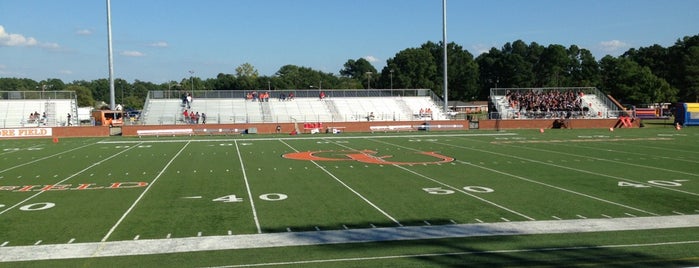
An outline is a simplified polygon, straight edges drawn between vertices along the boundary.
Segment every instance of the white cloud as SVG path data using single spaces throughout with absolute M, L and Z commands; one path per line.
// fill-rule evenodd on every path
M 87 29 L 80 29 L 82 30 L 77 30 L 76 33 L 78 35 L 92 35 L 93 32 L 91 30 Z
M 149 46 L 153 47 L 164 48 L 169 46 L 170 45 L 166 42 L 164 41 L 161 41 L 157 42 L 149 44 Z
M 601 49 L 607 52 L 611 52 L 619 50 L 625 48 L 629 47 L 629 44 L 626 43 L 619 40 L 612 40 L 608 41 L 604 41 L 600 42 Z
M 145 56 L 145 54 L 141 52 L 137 51 L 123 51 L 119 53 L 121 54 L 119 55 L 130 57 L 141 57 Z
M 370 55 L 369 56 L 365 56 L 364 59 L 371 63 L 377 62 L 379 60 L 375 57 Z
M 43 48 L 52 49 L 58 49 L 61 47 L 56 43 L 42 43 L 39 45 Z
M 0 25 L 0 46 L 34 46 L 38 44 L 38 42 L 35 38 L 31 37 L 26 37 L 20 34 L 7 33 L 2 25 Z
M 59 72 L 60 74 L 69 75 L 73 74 L 73 71 L 69 70 L 60 70 Z
M 477 45 L 472 45 L 472 49 L 477 52 L 473 55 L 477 57 L 477 56 L 490 51 L 490 49 L 494 46 L 490 46 L 483 44 L 475 44 Z

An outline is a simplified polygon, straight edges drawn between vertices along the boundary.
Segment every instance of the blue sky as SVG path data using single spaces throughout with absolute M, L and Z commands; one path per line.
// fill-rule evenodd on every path
M 232 74 L 237 66 L 247 62 L 253 65 L 261 75 L 272 75 L 284 65 L 291 64 L 337 74 L 347 60 L 366 58 L 380 71 L 387 60 L 403 49 L 419 46 L 428 41 L 442 41 L 442 0 L 111 0 L 115 77 L 131 81 L 138 80 L 158 83 L 190 77 L 189 71 L 201 79 L 213 78 L 219 73 Z M 527 43 L 577 45 L 591 51 L 599 61 L 606 54 L 617 56 L 629 49 L 654 45 L 671 46 L 680 38 L 699 34 L 699 0 L 447 0 L 448 42 L 455 42 L 476 56 L 492 47 L 500 48 L 506 43 L 520 39 Z M 57 78 L 67 82 L 108 78 L 106 0 L 0 0 L 0 77 L 30 78 L 38 81 L 50 78 Z

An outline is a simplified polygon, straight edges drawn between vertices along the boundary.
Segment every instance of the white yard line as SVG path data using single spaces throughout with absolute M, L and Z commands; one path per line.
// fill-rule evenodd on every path
M 584 147 L 576 145 L 564 144 L 556 144 L 563 146 L 583 149 L 600 151 L 603 152 L 609 152 L 609 151 L 626 154 L 630 155 L 634 155 L 643 156 L 651 158 L 661 158 L 665 160 L 679 161 L 684 162 L 699 164 L 699 161 L 696 161 L 688 159 L 677 158 L 669 156 L 661 156 L 643 153 L 638 153 L 630 152 L 615 150 L 611 150 L 607 148 Z M 602 142 L 606 145 L 613 145 L 620 146 L 616 144 L 608 142 Z M 628 144 L 625 146 L 642 147 L 634 144 L 629 146 Z M 670 150 L 673 151 L 675 150 Z
M 36 145 L 24 148 L 16 148 L 16 149 L 20 149 L 18 150 L 5 151 L 1 153 L 0 152 L 0 156 L 7 155 L 5 154 L 10 154 L 18 152 L 29 149 L 35 148 L 42 145 L 43 144 L 36 144 Z M 15 149 L 15 148 L 11 148 L 14 149 Z
M 518 179 L 548 187 L 567 192 L 577 195 L 592 199 L 614 205 L 641 212 L 654 216 L 658 216 L 658 214 L 615 202 L 601 198 L 582 193 L 564 188 L 552 185 L 534 180 L 530 179 L 520 176 L 497 170 L 478 165 L 463 161 L 457 160 L 457 162 L 468 165 L 474 167 L 484 169 L 489 171 L 507 176 Z
M 245 167 L 240 151 L 237 140 L 233 143 L 235 144 L 236 152 L 238 156 L 240 165 L 247 192 L 251 206 L 251 209 L 253 214 L 253 218 L 257 229 L 257 234 L 262 233 L 261 227 L 257 213 L 255 205 L 253 196 L 251 190 L 246 171 L 245 172 Z
M 146 188 L 132 204 L 127 210 L 114 225 L 110 229 L 107 233 L 102 239 L 101 242 L 105 242 L 111 235 L 115 230 L 128 215 L 140 201 L 159 178 L 167 169 L 172 163 L 184 150 L 190 143 L 186 143 L 170 160 L 163 168 L 158 174 L 149 184 Z
M 522 217 L 528 220 L 534 221 L 535 219 L 522 213 L 518 212 L 514 210 L 481 197 L 477 196 L 457 187 L 444 183 L 438 180 L 416 172 L 405 167 L 398 165 L 392 165 L 396 167 L 404 170 L 415 175 L 434 182 L 441 185 L 479 200 L 490 205 Z
M 48 156 L 40 158 L 30 161 L 11 167 L 7 168 L 3 170 L 0 170 L 0 174 L 10 170 L 27 165 L 31 164 L 50 158 L 64 154 L 77 150 L 82 149 L 82 148 L 95 144 L 87 144 L 82 146 L 81 146 L 68 150 Z
M 535 219 L 522 213 L 516 211 L 478 196 L 472 194 L 465 191 L 460 188 L 447 184 L 438 180 L 422 174 L 416 172 L 407 168 L 397 165 L 393 165 L 396 167 L 404 170 L 418 176 L 436 183 L 449 188 L 453 190 L 467 195 L 478 200 L 514 214 L 532 221 L 536 220 Z M 375 141 L 385 144 L 413 151 L 420 152 L 422 151 L 416 149 L 404 146 L 386 142 L 382 141 Z
M 574 154 L 562 152 L 543 149 L 530 147 L 525 147 L 513 145 L 508 145 L 502 144 L 500 145 L 508 146 L 530 150 L 542 151 L 543 152 L 561 154 L 571 156 L 573 156 L 577 158 L 581 158 L 592 159 L 605 162 L 611 162 L 615 164 L 621 164 L 628 165 L 641 168 L 653 169 L 662 171 L 670 173 L 677 173 L 690 176 L 699 177 L 699 174 L 680 171 L 676 170 L 650 166 L 626 162 L 615 160 L 605 159 L 601 158 Z M 627 153 L 622 151 L 613 151 L 620 153 Z M 570 146 L 564 144 L 562 146 Z M 652 156 L 644 155 L 650 157 Z
M 205 251 L 279 247 L 313 245 L 374 242 L 381 241 L 403 241 L 428 239 L 526 235 L 624 231 L 678 228 L 699 228 L 699 215 L 685 215 L 683 216 L 668 216 L 606 219 L 586 219 L 510 222 L 465 224 L 379 228 L 321 231 L 272 233 L 260 234 L 211 236 L 182 238 L 129 240 L 120 241 L 8 247 L 0 247 L 0 262 L 28 261 L 98 257 L 130 256 Z M 684 241 L 688 243 L 697 243 L 692 241 Z
M 352 188 L 340 179 L 315 161 L 309 161 L 312 163 L 339 183 L 349 190 L 357 196 L 375 209 L 399 226 L 402 226 L 402 224 L 392 216 L 382 209 L 358 192 Z M 287 143 L 280 139 L 279 141 L 281 142 L 296 152 L 300 152 L 297 150 Z
M 642 212 L 649 215 L 658 216 L 658 214 L 612 201 L 597 197 L 575 191 L 541 182 L 505 172 L 499 170 L 493 169 L 463 161 L 457 160 L 457 162 L 469 165 L 470 166 L 479 168 L 518 179 L 537 184 L 563 191 L 571 193 L 596 200 L 607 203 L 637 211 Z M 497 153 L 489 151 L 454 145 L 441 143 L 437 143 L 443 145 L 470 150 L 499 155 L 505 157 L 509 157 L 519 159 L 524 161 L 531 162 L 569 169 L 595 175 L 604 176 L 609 176 L 611 175 L 602 174 L 566 167 L 544 162 L 529 159 L 505 154 Z
M 137 146 L 133 146 L 112 155 L 104 159 L 94 163 L 87 167 L 67 177 L 66 178 L 55 183 L 53 185 L 61 184 L 78 175 L 96 166 L 101 164 L 106 161 L 119 155 L 136 147 Z M 21 205 L 38 196 L 46 191 L 40 191 L 19 202 L 14 205 L 9 207 L 2 211 L 0 211 L 0 215 L 1 215 L 14 208 Z M 85 145 L 77 148 L 76 149 L 82 148 L 89 145 Z M 52 157 L 60 154 L 56 154 L 50 157 Z
M 398 165 L 391 165 L 393 166 L 413 174 L 420 177 L 431 181 L 456 191 L 464 194 L 488 204 L 527 219 L 534 221 L 535 219 L 524 214 L 516 211 L 483 198 L 472 194 L 465 191 L 464 190 L 445 183 L 438 180 L 414 171 L 402 166 Z M 382 141 L 374 141 L 401 148 L 418 152 L 422 152 L 416 149 L 394 144 Z M 347 149 L 358 151 L 357 149 L 338 143 L 333 143 L 339 146 L 343 147 Z
M 505 157 L 514 158 L 519 160 L 541 164 L 574 171 L 581 173 L 585 173 L 597 176 L 616 179 L 617 180 L 639 184 L 643 184 L 644 185 L 682 193 L 697 196 L 699 196 L 699 193 L 695 193 L 672 188 L 641 182 L 626 178 L 595 172 L 587 170 L 564 166 L 546 162 L 531 159 L 508 154 L 499 153 L 491 151 L 478 149 L 467 147 L 441 143 L 437 144 L 445 145 L 453 147 L 460 148 L 493 154 Z M 619 161 L 604 160 L 616 163 L 624 163 Z M 532 149 L 528 147 L 524 148 Z M 696 176 L 696 174 L 692 174 Z

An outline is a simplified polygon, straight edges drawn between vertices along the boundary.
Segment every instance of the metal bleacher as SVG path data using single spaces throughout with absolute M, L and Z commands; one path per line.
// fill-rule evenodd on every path
M 77 99 L 74 91 L 0 91 L 0 128 L 5 128 L 47 126 L 64 126 L 69 124 L 67 115 L 71 113 L 71 125 L 77 125 L 79 119 L 77 115 Z M 36 113 L 40 115 L 34 119 L 29 115 Z
M 564 92 L 568 91 L 581 92 L 580 103 L 582 109 L 573 112 L 573 117 L 578 118 L 586 118 L 590 119 L 599 118 L 616 118 L 620 112 L 610 99 L 595 87 L 558 87 L 556 88 L 491 88 L 490 98 L 497 111 L 490 115 L 491 118 L 511 119 L 528 119 L 551 118 L 557 118 L 561 116 L 560 112 L 535 112 L 527 111 L 525 107 L 521 107 L 516 104 L 510 103 L 507 96 L 508 92 L 513 92 L 517 91 L 522 92 L 530 91 L 537 92 L 546 92 L 555 91 Z
M 188 110 L 206 114 L 208 123 L 277 123 L 300 122 L 337 122 L 373 120 L 380 121 L 438 120 L 448 118 L 442 111 L 439 98 L 434 95 L 429 89 L 413 90 L 288 90 L 270 91 L 270 97 L 266 100 L 248 99 L 245 91 L 194 91 L 191 106 Z M 183 110 L 187 109 L 180 98 L 181 92 L 150 91 L 142 113 L 141 124 L 155 125 L 160 124 L 182 124 L 186 122 L 182 117 Z M 433 111 L 432 118 L 419 117 L 419 110 L 428 108 Z M 319 96 L 321 91 L 325 93 L 325 97 L 321 100 Z M 293 99 L 285 98 L 291 93 L 295 95 Z M 367 117 L 373 113 L 373 118 Z

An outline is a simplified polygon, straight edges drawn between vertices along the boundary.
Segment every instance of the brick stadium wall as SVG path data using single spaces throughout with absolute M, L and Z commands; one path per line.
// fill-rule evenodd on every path
M 294 129 L 294 123 L 259 123 L 257 124 L 229 124 L 185 125 L 127 125 L 122 127 L 122 136 L 138 136 L 137 130 L 204 129 L 215 132 L 219 129 L 231 130 L 238 129 L 239 133 L 249 128 L 257 128 L 258 134 L 269 134 L 276 133 L 276 125 L 282 126 L 281 133 L 290 134 Z M 553 128 L 554 120 L 480 120 L 477 127 L 482 130 L 515 129 L 546 129 Z M 371 132 L 370 126 L 401 126 L 408 125 L 415 126 L 422 125 L 425 121 L 375 121 L 371 122 L 345 122 L 323 123 L 321 132 L 324 132 L 326 128 L 333 127 L 341 128 L 345 132 Z M 75 127 L 54 127 L 52 131 L 54 137 L 107 137 L 110 133 L 109 128 L 104 126 L 79 126 Z M 618 121 L 617 119 L 570 119 L 570 128 L 574 129 L 595 128 L 606 128 L 615 127 Z M 429 121 L 431 131 L 448 130 L 469 130 L 469 122 L 465 120 L 451 120 L 449 121 Z M 640 120 L 633 120 L 633 128 L 640 127 Z M 302 132 L 308 133 L 309 131 L 303 129 L 303 123 L 297 124 Z M 455 127 L 437 128 L 441 126 L 461 125 L 461 127 Z
M 110 135 L 109 127 L 95 126 L 76 126 L 74 127 L 53 127 L 52 130 L 53 137 L 106 137 Z

